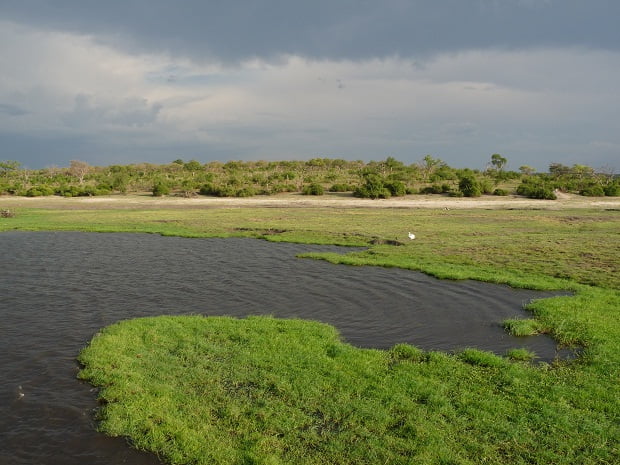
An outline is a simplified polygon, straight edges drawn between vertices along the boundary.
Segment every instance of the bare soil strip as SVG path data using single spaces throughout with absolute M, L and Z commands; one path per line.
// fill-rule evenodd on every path
M 540 209 L 544 210 L 587 209 L 620 210 L 620 197 L 585 197 L 577 195 L 560 193 L 557 200 L 538 200 L 515 196 L 485 196 L 477 198 L 458 198 L 434 195 L 413 195 L 376 200 L 355 198 L 349 194 L 331 193 L 321 196 L 310 196 L 298 194 L 282 194 L 268 197 L 258 196 L 246 198 L 226 198 L 197 196 L 192 198 L 186 198 L 174 196 L 156 197 L 144 192 L 143 194 L 102 196 L 98 197 L 75 197 L 67 198 L 55 196 L 47 197 L 26 197 L 0 196 L 0 207 L 5 208 L 27 207 L 34 208 L 69 209 L 128 209 L 171 208 L 253 208 L 261 207 L 280 208 L 405 208 L 452 209 Z

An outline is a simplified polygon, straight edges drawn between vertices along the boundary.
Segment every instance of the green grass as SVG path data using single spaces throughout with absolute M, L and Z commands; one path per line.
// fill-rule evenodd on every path
M 154 451 L 172 463 L 553 463 L 610 464 L 620 462 L 620 215 L 617 211 L 585 210 L 451 210 L 296 208 L 101 210 L 40 210 L 19 208 L 13 218 L 0 218 L 0 230 L 42 230 L 125 231 L 196 237 L 252 236 L 269 240 L 366 246 L 368 250 L 346 254 L 311 254 L 307 256 L 340 263 L 402 267 L 450 279 L 474 279 L 536 289 L 571 290 L 575 295 L 537 300 L 528 305 L 536 330 L 550 333 L 561 345 L 582 347 L 577 361 L 546 364 L 523 362 L 530 357 L 518 349 L 508 352 L 506 358 L 473 349 L 454 354 L 427 352 L 402 344 L 386 351 L 356 349 L 340 342 L 334 328 L 311 322 L 254 318 L 244 320 L 168 317 L 123 322 L 102 331 L 79 356 L 85 367 L 81 376 L 101 388 L 100 428 L 109 434 L 129 437 L 136 447 Z M 415 242 L 407 239 L 409 229 L 417 234 Z
M 582 391 L 585 379 L 574 379 L 575 370 L 565 367 L 538 369 L 515 364 L 487 352 L 469 349 L 455 356 L 434 352 L 424 354 L 418 349 L 401 346 L 389 351 L 358 349 L 341 342 L 333 327 L 314 322 L 256 317 L 238 320 L 227 317 L 150 317 L 122 322 L 100 332 L 79 357 L 85 367 L 80 376 L 99 387 L 103 406 L 99 412 L 102 431 L 114 436 L 129 436 L 136 447 L 155 451 L 171 463 L 213 464 L 276 463 L 304 464 L 449 463 L 473 464 L 482 463 L 612 463 L 618 458 L 617 443 L 618 426 L 610 402 L 590 403 Z
M 536 357 L 535 353 L 527 349 L 523 348 L 514 348 L 516 349 L 511 349 L 506 352 L 506 356 L 511 360 L 520 361 L 528 361 L 532 360 Z
M 540 321 L 535 319 L 508 319 L 503 322 L 504 329 L 510 334 L 514 336 L 530 336 L 547 332 Z

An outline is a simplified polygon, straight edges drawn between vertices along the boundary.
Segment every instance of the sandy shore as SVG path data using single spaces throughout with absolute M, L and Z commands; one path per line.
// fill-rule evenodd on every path
M 139 209 L 162 208 L 250 208 L 254 207 L 283 208 L 398 208 L 457 209 L 546 209 L 550 210 L 571 209 L 583 209 L 620 210 L 620 197 L 586 197 L 569 194 L 560 194 L 557 200 L 537 200 L 514 196 L 484 196 L 477 198 L 458 198 L 435 195 L 413 195 L 376 200 L 355 198 L 348 194 L 330 193 L 323 196 L 310 196 L 298 194 L 283 194 L 272 196 L 258 196 L 246 198 L 221 198 L 200 196 L 189 198 L 171 196 L 156 197 L 146 193 L 142 194 L 67 198 L 54 196 L 29 198 L 25 197 L 0 196 L 0 208 L 17 208 L 21 207 L 63 209 Z

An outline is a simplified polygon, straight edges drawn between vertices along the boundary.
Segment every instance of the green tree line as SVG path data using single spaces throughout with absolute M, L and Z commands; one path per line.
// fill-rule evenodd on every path
M 508 160 L 500 154 L 492 154 L 486 169 L 453 168 L 440 159 L 427 155 L 419 162 L 407 165 L 390 156 L 384 160 L 367 162 L 325 158 L 315 158 L 305 161 L 213 161 L 204 163 L 194 160 L 186 161 L 178 159 L 166 164 L 139 163 L 126 165 L 92 166 L 83 161 L 73 160 L 68 167 L 51 167 L 34 170 L 23 168 L 19 161 L 12 160 L 0 161 L 0 194 L 23 196 L 88 196 L 150 192 L 154 195 L 245 197 L 257 195 L 272 195 L 284 192 L 295 192 L 308 195 L 322 195 L 326 192 L 341 192 L 364 198 L 385 198 L 415 194 L 436 194 L 473 197 L 484 195 L 520 195 L 532 198 L 554 199 L 558 191 L 574 193 L 587 196 L 620 196 L 620 177 L 610 172 L 598 171 L 586 165 L 565 166 L 559 163 L 551 163 L 548 172 L 540 173 L 525 164 L 516 171 L 507 170 Z

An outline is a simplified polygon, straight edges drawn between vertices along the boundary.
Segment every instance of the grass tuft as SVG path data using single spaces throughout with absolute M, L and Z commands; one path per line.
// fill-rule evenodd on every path
M 506 356 L 510 359 L 516 361 L 528 361 L 532 360 L 536 357 L 535 353 L 527 349 L 523 348 L 514 348 L 506 351 Z
M 531 336 L 543 333 L 548 332 L 541 322 L 535 319 L 508 319 L 503 322 L 504 329 L 511 335 L 520 337 L 527 336 Z
M 397 344 L 388 351 L 389 355 L 394 362 L 408 361 L 413 362 L 422 362 L 427 360 L 426 354 L 420 349 L 414 346 L 404 343 L 400 343 L 402 344 Z
M 491 352 L 471 348 L 467 348 L 459 353 L 459 359 L 469 364 L 484 367 L 493 367 L 497 368 L 505 365 L 505 360 Z

